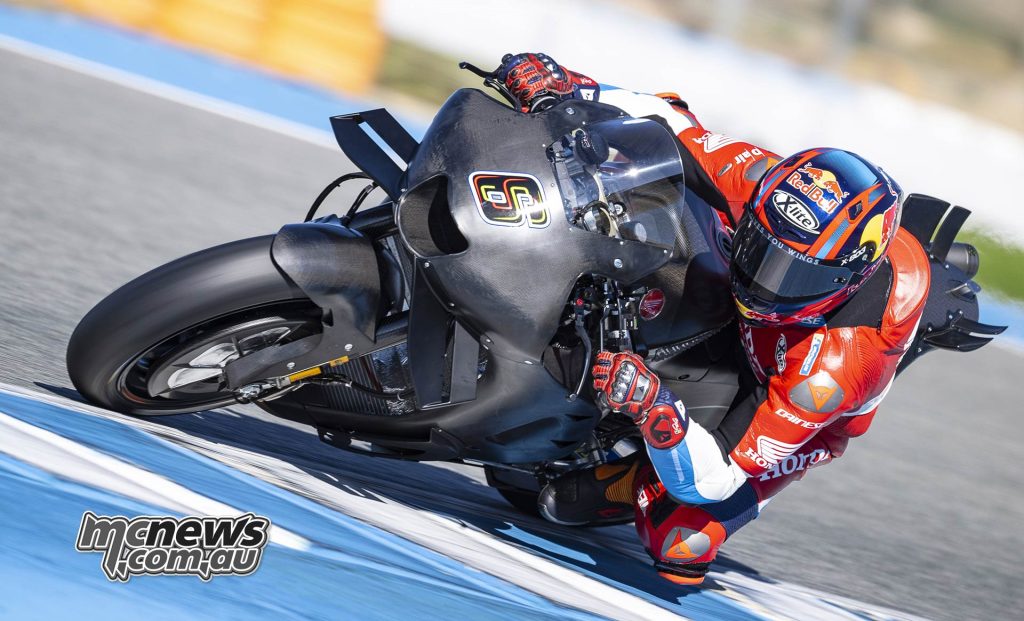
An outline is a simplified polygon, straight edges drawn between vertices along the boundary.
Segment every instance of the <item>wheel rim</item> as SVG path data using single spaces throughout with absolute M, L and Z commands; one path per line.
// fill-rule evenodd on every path
M 223 369 L 229 362 L 272 346 L 286 343 L 320 331 L 319 310 L 307 302 L 289 302 L 269 305 L 237 312 L 198 324 L 163 340 L 137 355 L 124 365 L 117 378 L 117 389 L 121 396 L 149 414 L 166 414 L 217 408 L 237 402 L 232 392 L 226 388 Z

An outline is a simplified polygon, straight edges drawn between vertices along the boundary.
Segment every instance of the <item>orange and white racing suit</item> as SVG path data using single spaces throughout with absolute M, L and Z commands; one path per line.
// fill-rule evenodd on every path
M 673 395 L 665 400 L 676 408 L 684 429 L 673 441 L 646 446 L 651 465 L 642 466 L 634 487 L 637 531 L 656 563 L 663 567 L 707 564 L 727 537 L 755 517 L 766 502 L 788 484 L 803 477 L 809 468 L 821 466 L 842 455 L 850 438 L 865 433 L 882 399 L 890 388 L 899 363 L 915 335 L 928 294 L 930 279 L 929 260 L 919 243 L 906 230 L 898 230 L 882 269 L 839 310 L 818 326 L 750 327 L 740 322 L 739 333 L 749 368 L 744 370 L 739 393 L 718 428 L 708 430 L 686 416 L 684 407 Z M 675 94 L 648 95 L 602 86 L 586 96 L 619 107 L 632 116 L 654 118 L 669 126 L 699 166 L 701 179 L 714 195 L 708 202 L 722 211 L 723 219 L 735 225 L 765 172 L 781 158 L 767 149 L 706 130 Z M 682 575 L 665 573 L 673 581 L 687 582 Z

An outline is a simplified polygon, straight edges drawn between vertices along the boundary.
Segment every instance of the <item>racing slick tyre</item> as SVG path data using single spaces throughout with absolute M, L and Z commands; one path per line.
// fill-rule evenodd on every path
M 225 387 L 223 368 L 230 360 L 321 331 L 321 311 L 295 284 L 278 270 L 271 258 L 272 235 L 237 241 L 194 253 L 157 268 L 124 285 L 97 304 L 81 321 L 70 338 L 66 358 L 68 374 L 77 390 L 90 402 L 119 412 L 137 415 L 158 415 L 194 412 L 236 403 L 234 394 Z
M 541 517 L 538 507 L 538 499 L 540 492 L 540 485 L 536 478 L 524 473 L 497 468 L 490 466 L 484 467 L 487 484 L 495 489 L 507 502 L 520 511 L 531 516 Z

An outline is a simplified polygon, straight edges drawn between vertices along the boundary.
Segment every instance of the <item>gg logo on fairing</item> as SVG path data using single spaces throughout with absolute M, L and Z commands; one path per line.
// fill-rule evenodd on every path
M 550 218 L 541 184 L 537 178 L 527 174 L 485 171 L 472 172 L 469 178 L 478 210 L 484 220 L 491 225 L 518 227 L 525 223 L 532 228 L 546 228 L 550 223 Z

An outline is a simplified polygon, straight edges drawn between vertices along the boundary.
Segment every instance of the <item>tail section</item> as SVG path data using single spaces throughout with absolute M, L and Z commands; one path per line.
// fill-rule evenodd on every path
M 929 255 L 932 285 L 918 331 L 898 370 L 902 370 L 923 353 L 937 349 L 944 349 L 963 352 L 976 350 L 991 341 L 993 337 L 1003 332 L 1007 327 L 979 323 L 979 305 L 977 294 L 982 288 L 971 279 L 977 274 L 980 263 L 978 252 L 972 245 L 954 241 L 971 211 L 927 195 L 911 194 L 904 203 L 901 226 L 914 235 Z

